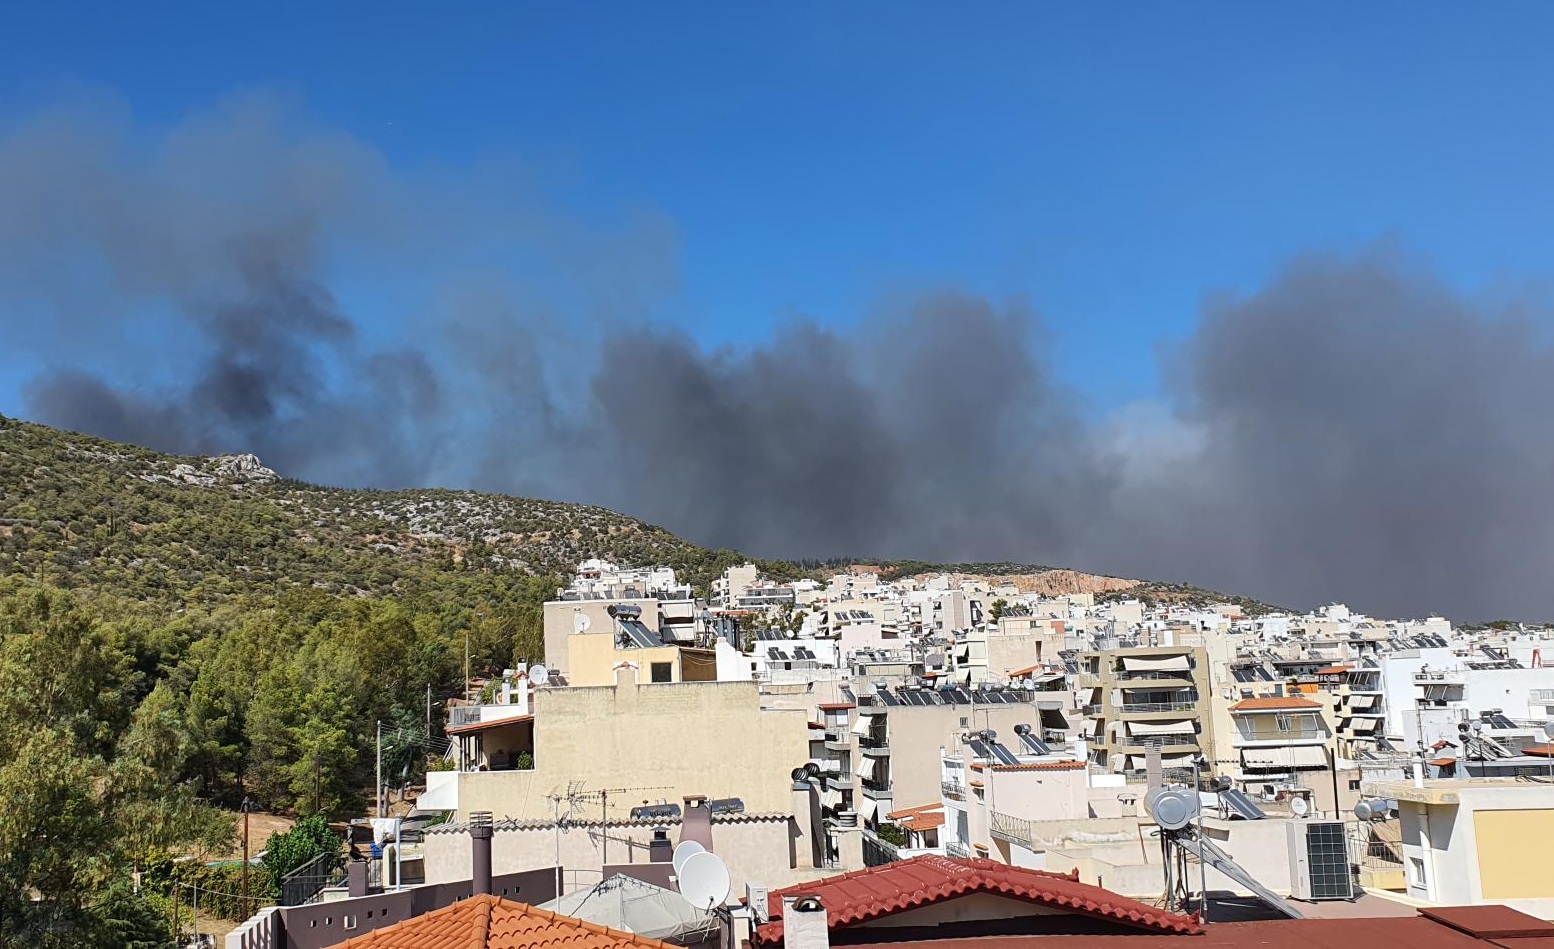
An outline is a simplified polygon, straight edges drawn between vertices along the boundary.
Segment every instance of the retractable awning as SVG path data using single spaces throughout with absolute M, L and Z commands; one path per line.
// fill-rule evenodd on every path
M 1134 721 L 1125 722 L 1127 733 L 1131 736 L 1185 734 L 1196 734 L 1196 729 L 1193 720 L 1158 722 Z
M 855 796 L 855 809 L 861 822 L 866 821 L 872 817 L 877 807 L 877 801 L 867 795 Z
M 1160 657 L 1122 657 L 1124 671 L 1185 671 L 1190 668 L 1188 656 L 1183 655 Z
M 1292 766 L 1303 769 L 1316 768 L 1327 768 L 1327 754 L 1325 748 L 1318 746 L 1304 745 L 1302 746 L 1294 746 L 1288 749 Z
M 870 718 L 860 714 L 851 729 L 851 733 L 856 736 L 865 736 L 869 731 L 872 724 Z
M 1354 710 L 1367 710 L 1374 707 L 1379 697 L 1375 695 L 1359 694 L 1352 694 L 1348 696 L 1347 707 Z
M 874 779 L 879 760 L 876 756 L 863 756 L 858 765 L 856 773 L 861 777 L 868 780 Z

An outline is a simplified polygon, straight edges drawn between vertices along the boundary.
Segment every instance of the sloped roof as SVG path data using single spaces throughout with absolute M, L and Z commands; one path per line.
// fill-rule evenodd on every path
M 887 916 L 898 912 L 978 892 L 1002 895 L 1091 917 L 1111 920 L 1146 931 L 1195 934 L 1201 930 L 1191 917 L 1169 912 L 1077 880 L 1077 873 L 1066 875 L 1014 867 L 983 858 L 952 859 L 935 855 L 924 855 L 770 892 L 767 900 L 771 921 L 757 928 L 755 942 L 766 944 L 781 942 L 783 934 L 782 912 L 784 896 L 815 896 L 826 909 L 829 927 L 835 928 Z
M 542 949 L 674 949 L 667 943 L 622 932 L 491 895 L 480 895 L 341 943 L 335 949 Z
M 1318 710 L 1323 707 L 1320 703 L 1297 696 L 1272 696 L 1242 699 L 1230 707 L 1230 711 L 1293 710 Z

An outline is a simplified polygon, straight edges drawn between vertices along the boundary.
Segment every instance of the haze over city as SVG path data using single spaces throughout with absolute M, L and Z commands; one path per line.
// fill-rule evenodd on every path
M 1122 18 L 1088 10 L 1014 8 L 997 17 L 906 6 L 768 11 L 520 8 L 477 20 L 393 5 L 373 14 L 294 7 L 258 22 L 210 8 L 167 18 L 51 6 L 14 11 L 0 54 L 0 412 L 177 453 L 252 452 L 287 477 L 343 486 L 448 486 L 601 504 L 662 525 L 695 542 L 785 559 L 854 556 L 1058 564 L 1111 574 L 1186 581 L 1305 608 L 1338 599 L 1385 615 L 1545 618 L 1554 613 L 1554 496 L 1548 294 L 1551 137 L 1541 95 L 1554 78 L 1541 41 L 1553 13 L 1532 4 L 1485 11 L 1321 5 L 1286 11 L 1141 6 Z

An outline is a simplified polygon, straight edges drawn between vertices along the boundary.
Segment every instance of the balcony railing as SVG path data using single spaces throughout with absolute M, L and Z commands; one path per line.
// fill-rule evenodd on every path
M 1195 746 L 1199 744 L 1198 736 L 1194 734 L 1172 734 L 1170 735 L 1130 735 L 1119 736 L 1116 744 L 1126 747 L 1173 746 L 1190 745 Z
M 1554 689 L 1536 689 L 1531 691 L 1530 696 L 1530 700 L 1532 704 L 1548 705 L 1554 704 Z
M 280 906 L 299 906 L 313 901 L 325 887 L 337 883 L 343 865 L 341 855 L 337 852 L 321 854 L 286 875 L 282 880 Z
M 971 858 L 972 854 L 969 848 L 963 844 L 957 841 L 950 841 L 945 844 L 946 854 L 952 858 L 967 859 Z
M 1114 674 L 1118 680 L 1157 680 L 1192 679 L 1192 672 L 1189 668 L 1181 670 L 1153 670 L 1119 671 Z
M 1181 711 L 1196 709 L 1198 705 L 1197 700 L 1177 700 L 1168 702 L 1122 703 L 1115 707 L 1122 713 L 1143 713 Z
M 941 792 L 947 798 L 955 800 L 964 800 L 965 794 L 965 786 L 958 782 L 941 782 Z
M 994 836 L 1020 844 L 1028 844 L 1031 840 L 1031 820 L 1015 818 L 995 811 L 991 813 L 990 828 L 990 833 Z
M 887 738 L 860 737 L 858 743 L 860 750 L 866 754 L 879 755 L 889 755 L 889 743 Z
M 1285 730 L 1268 730 L 1260 731 L 1237 729 L 1237 737 L 1242 740 L 1251 741 L 1272 741 L 1304 739 L 1319 739 L 1328 737 L 1321 728 L 1297 728 Z

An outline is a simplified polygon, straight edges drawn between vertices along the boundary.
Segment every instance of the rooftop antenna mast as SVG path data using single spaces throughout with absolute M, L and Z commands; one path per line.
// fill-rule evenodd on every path
M 569 802 L 574 803 L 578 801 L 599 801 L 601 808 L 601 830 L 602 846 L 601 861 L 603 865 L 608 865 L 608 844 L 610 837 L 608 825 L 609 813 L 609 800 L 611 796 L 646 791 L 669 790 L 668 786 L 651 786 L 599 789 L 587 791 L 574 790 L 574 787 L 580 789 L 583 783 L 579 781 L 569 784 L 568 796 Z

